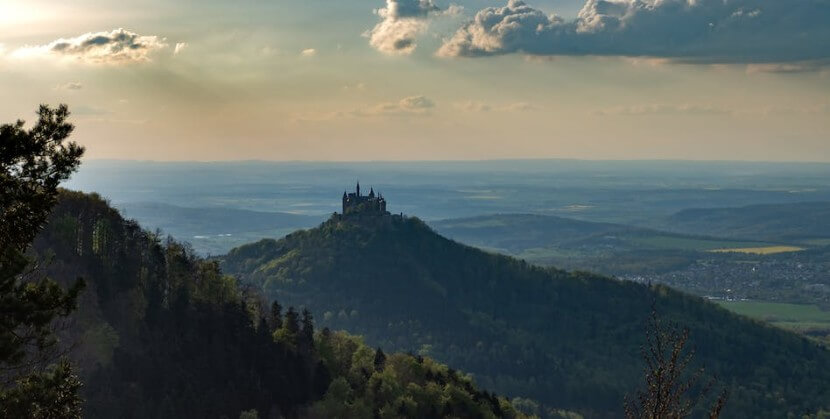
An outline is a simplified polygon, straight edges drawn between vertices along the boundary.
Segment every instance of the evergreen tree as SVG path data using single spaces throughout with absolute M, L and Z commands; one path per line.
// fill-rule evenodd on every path
M 386 361 L 386 356 L 380 347 L 379 346 L 376 350 L 373 363 L 376 371 L 383 371 Z
M 274 300 L 271 306 L 270 315 L 270 321 L 272 330 L 276 330 L 281 328 L 283 324 L 282 313 L 282 307 L 278 301 Z
M 300 330 L 299 316 L 293 306 L 287 310 L 285 317 L 285 321 L 282 328 L 288 332 L 295 337 Z
M 74 127 L 67 122 L 68 110 L 64 104 L 55 109 L 42 105 L 38 112 L 38 122 L 29 130 L 25 130 L 23 121 L 0 126 L 0 308 L 0 380 L 7 385 L 0 389 L 0 399 L 4 409 L 20 409 L 10 417 L 56 417 L 49 412 L 66 412 L 66 417 L 80 417 L 80 401 L 77 391 L 80 386 L 68 365 L 62 362 L 53 372 L 42 372 L 43 367 L 55 359 L 56 338 L 51 328 L 54 318 L 66 316 L 75 309 L 78 295 L 85 285 L 79 278 L 69 290 L 64 290 L 54 281 L 40 275 L 36 265 L 23 254 L 45 224 L 48 216 L 57 201 L 58 185 L 78 168 L 84 149 L 75 143 L 66 141 Z
M 38 122 L 29 130 L 24 129 L 25 121 L 19 120 L 13 124 L 0 125 L 0 199 L 0 248 L 10 247 L 19 250 L 24 250 L 32 241 L 43 226 L 57 199 L 57 189 L 60 183 L 68 178 L 78 167 L 85 149 L 74 142 L 65 141 L 75 128 L 67 120 L 69 112 L 65 105 L 60 105 L 56 110 L 42 104 L 38 111 Z
M 0 393 L 0 417 L 5 418 L 62 419 L 80 419 L 82 415 L 82 403 L 78 394 L 82 385 L 69 362 L 62 359 L 58 364 L 50 368 L 44 373 L 29 375 L 19 380 L 16 386 L 7 391 Z
M 311 313 L 308 309 L 304 308 L 302 312 L 302 337 L 304 341 L 309 344 L 313 344 L 314 338 L 314 332 L 313 317 Z

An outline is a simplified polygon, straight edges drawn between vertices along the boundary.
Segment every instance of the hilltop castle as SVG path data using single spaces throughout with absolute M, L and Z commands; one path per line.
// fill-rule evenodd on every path
M 342 201 L 342 215 L 360 214 L 375 215 L 388 215 L 386 208 L 386 201 L 380 194 L 376 195 L 372 187 L 368 195 L 361 195 L 360 186 L 359 181 L 356 186 L 356 192 L 347 194 L 344 190 Z

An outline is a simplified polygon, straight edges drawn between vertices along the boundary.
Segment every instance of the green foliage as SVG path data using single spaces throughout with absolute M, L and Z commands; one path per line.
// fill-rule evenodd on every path
M 0 378 L 3 384 L 0 388 L 0 398 L 7 409 L 17 409 L 18 417 L 80 417 L 80 403 L 77 392 L 79 387 L 68 365 L 63 363 L 50 373 L 37 371 L 56 358 L 55 348 L 58 340 L 52 329 L 55 319 L 66 316 L 75 309 L 79 293 L 84 287 L 83 280 L 77 280 L 66 290 L 42 274 L 41 270 L 25 252 L 45 223 L 57 199 L 59 184 L 77 169 L 84 150 L 75 143 L 66 141 L 74 127 L 66 121 L 69 114 L 65 104 L 54 110 L 43 104 L 38 111 L 39 121 L 29 130 L 25 130 L 23 121 L 0 126 L 0 308 Z
M 64 360 L 45 371 L 28 375 L 20 379 L 10 390 L 0 393 L 0 418 L 63 419 L 80 419 L 82 415 L 81 401 L 78 395 L 81 383 L 68 361 Z
M 58 185 L 75 171 L 79 164 L 84 149 L 76 143 L 66 141 L 74 128 L 67 120 L 69 114 L 68 109 L 64 104 L 55 109 L 42 104 L 38 111 L 38 122 L 29 130 L 24 129 L 24 121 L 20 120 L 13 124 L 0 125 L 0 208 L 0 248 L 10 247 L 21 251 L 26 248 L 43 226 L 56 201 Z
M 470 378 L 432 360 L 415 355 L 398 353 L 387 356 L 379 349 L 373 350 L 356 337 L 340 332 L 333 333 L 325 332 L 317 335 L 317 347 L 325 365 L 336 374 L 342 374 L 332 381 L 323 399 L 310 407 L 309 416 L 316 418 L 413 418 L 436 417 L 483 418 L 524 418 L 506 399 L 476 389 Z
M 438 360 L 474 374 L 481 387 L 538 402 L 541 415 L 559 415 L 550 409 L 564 409 L 591 417 L 622 416 L 623 396 L 638 386 L 642 362 L 638 355 L 652 300 L 667 319 L 689 327 L 697 356 L 690 368 L 707 367 L 704 381 L 714 373 L 730 388 L 730 400 L 723 415 L 727 417 L 784 416 L 829 408 L 830 354 L 816 343 L 735 315 L 701 299 L 658 286 L 651 287 L 585 273 L 573 273 L 536 267 L 518 260 L 477 250 L 436 235 L 418 219 L 394 216 L 369 220 L 330 219 L 318 228 L 296 232 L 280 240 L 265 240 L 235 249 L 222 259 L 223 269 L 239 276 L 240 282 L 255 285 L 282 302 L 333 315 L 324 317 L 322 325 L 361 334 L 370 344 L 396 351 L 417 351 L 423 349 Z M 343 341 L 339 350 L 354 353 L 353 344 Z M 349 371 L 332 371 L 334 376 L 351 376 Z
M 84 374 L 85 416 L 91 418 L 130 417 L 290 417 L 319 415 L 323 417 L 373 417 L 376 412 L 400 418 L 399 408 L 414 415 L 423 411 L 423 389 L 429 380 L 422 373 L 414 374 L 394 365 L 397 355 L 386 355 L 363 344 L 359 338 L 326 330 L 316 331 L 311 310 L 289 307 L 284 311 L 279 303 L 266 304 L 260 294 L 240 286 L 217 267 L 217 262 L 196 257 L 188 246 L 140 229 L 136 223 L 124 219 L 98 196 L 63 190 L 51 222 L 34 243 L 35 252 L 53 255 L 54 276 L 63 282 L 83 273 L 91 286 L 74 317 L 67 337 L 80 343 L 74 354 Z M 503 413 L 513 408 L 504 400 L 477 390 L 467 378 L 459 376 L 447 381 L 460 383 L 459 395 L 448 394 L 452 409 L 495 410 L 491 401 L 481 405 L 485 393 L 488 400 L 495 399 Z M 395 387 L 394 399 L 372 398 L 371 379 L 379 380 L 382 373 L 392 375 L 380 381 L 382 388 Z M 449 371 L 433 361 L 402 355 L 410 363 L 423 363 L 435 371 Z M 95 226 L 108 225 L 106 239 L 97 252 Z M 69 240 L 65 240 L 67 225 L 75 225 Z M 436 404 L 433 409 L 440 412 L 445 404 Z

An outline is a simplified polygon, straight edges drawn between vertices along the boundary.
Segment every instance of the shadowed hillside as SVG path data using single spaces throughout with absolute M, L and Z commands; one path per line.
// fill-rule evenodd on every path
M 516 259 L 483 252 L 439 236 L 418 219 L 394 216 L 341 219 L 336 215 L 317 228 L 293 233 L 280 240 L 265 240 L 232 250 L 221 262 L 227 272 L 236 274 L 245 282 L 259 286 L 270 296 L 323 313 L 323 324 L 363 334 L 370 343 L 402 350 L 414 350 L 471 371 L 482 386 L 513 396 L 529 397 L 547 404 L 576 410 L 595 418 L 620 416 L 624 394 L 635 388 L 642 367 L 638 353 L 649 308 L 654 299 L 663 316 L 689 326 L 698 362 L 730 386 L 731 396 L 725 412 L 726 417 L 781 417 L 811 413 L 830 406 L 830 388 L 824 385 L 830 378 L 830 353 L 807 340 L 737 316 L 703 300 L 660 287 L 650 287 L 591 275 L 534 267 Z
M 356 337 L 315 327 L 311 312 L 266 305 L 258 292 L 240 287 L 233 277 L 223 274 L 216 262 L 199 258 L 187 246 L 143 230 L 136 222 L 125 219 L 98 196 L 63 191 L 45 230 L 36 239 L 33 249 L 49 275 L 64 284 L 82 276 L 88 285 L 77 308 L 60 334 L 78 368 L 83 382 L 84 418 L 238 418 L 243 412 L 263 418 L 396 417 L 419 418 L 437 414 L 460 417 L 522 417 L 506 399 L 478 389 L 466 375 L 425 357 L 370 348 Z

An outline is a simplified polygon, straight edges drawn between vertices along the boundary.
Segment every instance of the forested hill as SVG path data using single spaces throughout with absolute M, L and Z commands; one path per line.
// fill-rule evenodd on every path
M 196 257 L 187 246 L 142 230 L 137 223 L 124 219 L 99 196 L 63 191 L 45 230 L 36 239 L 32 250 L 50 276 L 63 284 L 83 276 L 88 286 L 60 335 L 83 380 L 84 418 L 280 418 L 308 417 L 312 418 L 431 417 L 439 416 L 496 418 L 522 417 L 506 399 L 478 389 L 467 376 L 430 359 L 416 355 L 387 352 L 368 347 L 358 337 L 315 327 L 311 312 L 268 305 L 258 293 L 240 288 L 234 278 L 222 273 L 217 263 Z
M 542 269 L 508 257 L 486 253 L 439 236 L 418 219 L 394 216 L 343 220 L 336 215 L 317 228 L 293 233 L 278 241 L 265 240 L 234 249 L 221 261 L 224 270 L 262 288 L 270 297 L 296 305 L 304 305 L 323 315 L 322 324 L 364 335 L 369 343 L 400 350 L 414 350 L 473 373 L 477 382 L 488 389 L 582 412 L 590 417 L 621 417 L 624 396 L 638 386 L 642 368 L 638 350 L 644 341 L 644 326 L 653 300 L 662 316 L 691 328 L 691 344 L 697 349 L 696 366 L 705 366 L 708 374 L 716 374 L 731 391 L 724 417 L 740 418 L 800 416 L 830 407 L 830 353 L 810 341 L 737 316 L 704 301 L 663 287 L 650 287 L 587 274 Z
M 665 228 L 679 232 L 692 232 L 696 234 L 711 234 L 723 237 L 764 240 L 788 240 L 792 242 L 810 244 L 812 240 L 817 244 L 830 243 L 830 225 L 827 221 L 830 217 L 830 202 L 804 202 L 800 203 L 754 205 L 742 207 L 722 208 L 700 208 L 683 210 L 665 220 Z

